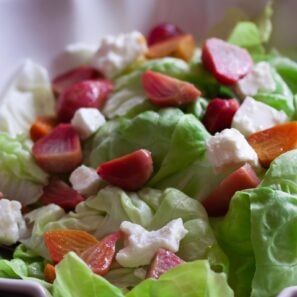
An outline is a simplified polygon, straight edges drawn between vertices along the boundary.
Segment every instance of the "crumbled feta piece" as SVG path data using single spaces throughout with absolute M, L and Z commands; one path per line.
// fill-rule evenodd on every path
M 95 108 L 79 108 L 75 113 L 71 121 L 72 126 L 73 126 L 78 133 L 81 139 L 85 139 L 92 135 L 96 130 L 106 122 L 105 118 L 99 110 Z
M 259 166 L 258 158 L 257 154 L 244 137 L 238 130 L 233 128 L 229 129 L 226 129 L 216 134 L 208 139 L 206 143 L 207 152 L 207 156 L 210 162 L 214 166 L 214 171 L 218 173 L 224 171 L 228 169 L 235 168 L 244 165 L 246 162 L 255 167 Z
M 100 178 L 95 169 L 88 167 L 84 165 L 82 165 L 78 167 L 71 173 L 69 180 L 73 188 L 77 191 L 83 195 L 87 197 L 96 194 L 101 186 L 105 184 L 101 178 Z
M 252 96 L 256 95 L 260 91 L 264 91 L 271 92 L 275 90 L 276 84 L 272 76 L 270 66 L 267 62 L 259 62 L 254 66 L 252 71 L 238 82 L 235 87 L 235 91 L 240 97 L 244 98 L 247 96 Z
M 138 58 L 144 54 L 147 50 L 146 40 L 142 34 L 134 30 L 133 32 L 125 34 L 121 34 L 117 36 L 107 36 L 102 39 L 98 50 L 93 59 L 91 64 L 101 72 L 108 78 L 113 78 Z
M 258 131 L 260 131 L 288 121 L 288 117 L 283 111 L 279 111 L 273 108 L 268 105 L 261 102 L 257 101 L 251 97 L 246 97 L 240 107 L 235 114 L 232 121 L 232 127 L 240 131 L 243 135 L 247 136 Z
M 18 201 L 5 199 L 1 199 L 0 202 L 0 243 L 10 245 L 15 243 L 26 234 L 27 230 L 26 224 L 21 212 L 22 205 Z
M 122 222 L 120 227 L 121 231 L 127 235 L 126 246 L 117 253 L 116 258 L 117 262 L 124 267 L 137 267 L 149 264 L 159 248 L 164 248 L 173 252 L 177 252 L 179 248 L 179 244 L 188 231 L 184 228 L 183 223 L 181 218 L 171 221 L 161 229 L 153 231 L 147 231 L 142 226 L 126 221 Z

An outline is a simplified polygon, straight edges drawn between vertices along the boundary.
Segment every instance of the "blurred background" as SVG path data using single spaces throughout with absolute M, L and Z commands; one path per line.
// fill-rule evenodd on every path
M 232 19 L 236 13 L 238 17 L 256 17 L 266 4 L 266 0 L 163 0 L 68 0 L 0 0 L 0 18 L 1 22 L 0 33 L 0 64 L 1 68 L 0 79 L 0 90 L 3 90 L 4 86 L 23 60 L 29 57 L 48 68 L 51 73 L 57 73 L 65 67 L 61 53 L 67 44 L 77 42 L 84 42 L 92 44 L 97 44 L 101 37 L 107 34 L 114 34 L 122 32 L 128 32 L 136 29 L 146 34 L 151 26 L 164 21 L 175 23 L 185 31 L 193 34 L 198 42 L 203 40 L 211 28 L 218 23 L 222 23 L 225 14 L 231 9 Z M 272 43 L 285 48 L 297 47 L 297 28 L 295 18 L 297 7 L 297 0 L 276 0 L 274 4 L 274 23 L 273 34 L 271 39 Z

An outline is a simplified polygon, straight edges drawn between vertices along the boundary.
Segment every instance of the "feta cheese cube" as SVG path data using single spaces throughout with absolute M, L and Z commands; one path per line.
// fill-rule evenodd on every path
M 226 129 L 216 134 L 208 139 L 206 143 L 207 152 L 207 156 L 210 162 L 214 166 L 214 171 L 218 173 L 224 171 L 228 169 L 234 169 L 248 163 L 254 167 L 258 167 L 259 163 L 257 154 L 254 150 L 249 144 L 245 138 L 238 130 L 232 128 L 230 129 Z
M 279 111 L 273 108 L 268 105 L 261 102 L 257 101 L 251 97 L 246 97 L 240 107 L 235 114 L 232 121 L 232 127 L 240 131 L 243 135 L 247 136 L 258 131 L 260 131 L 288 121 L 288 117 L 283 111 Z
M 99 110 L 95 108 L 79 108 L 75 113 L 71 121 L 72 126 L 73 126 L 78 133 L 81 139 L 85 139 L 89 137 L 101 126 L 106 122 L 105 118 Z
M 252 71 L 238 82 L 235 87 L 236 92 L 241 98 L 245 98 L 247 96 L 252 96 L 256 95 L 260 91 L 264 91 L 271 92 L 275 90 L 276 84 L 272 76 L 270 66 L 267 62 L 259 62 L 254 66 Z
M 93 59 L 91 63 L 93 67 L 97 68 L 101 72 L 108 78 L 113 78 L 138 58 L 144 54 L 147 50 L 146 40 L 142 34 L 134 30 L 133 32 L 125 34 L 121 34 L 117 36 L 107 36 L 102 39 L 98 50 Z
M 27 230 L 26 224 L 21 212 L 22 206 L 20 202 L 12 200 L 5 199 L 1 199 L 0 202 L 0 243 L 3 244 L 10 245 L 15 243 L 26 234 Z
M 126 221 L 122 222 L 120 228 L 127 236 L 126 246 L 118 252 L 116 256 L 117 262 L 124 267 L 137 267 L 149 264 L 159 248 L 167 249 L 173 252 L 178 252 L 180 242 L 188 232 L 183 225 L 182 219 L 179 218 L 171 221 L 161 229 L 149 232 L 139 225 Z
M 101 178 L 100 178 L 95 169 L 88 167 L 84 165 L 82 165 L 78 167 L 71 173 L 69 180 L 73 188 L 77 191 L 83 195 L 87 197 L 96 194 L 101 186 L 105 185 L 105 184 Z

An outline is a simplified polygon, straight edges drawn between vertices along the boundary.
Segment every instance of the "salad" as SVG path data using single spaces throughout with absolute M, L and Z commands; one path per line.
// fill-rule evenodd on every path
M 137 32 L 104 37 L 95 48 L 77 44 L 68 46 L 67 50 L 79 61 L 77 67 L 58 74 L 51 81 L 45 68 L 30 60 L 26 62 L 3 97 L 0 112 L 0 278 L 35 280 L 44 287 L 49 297 L 91 296 L 146 297 L 152 296 L 273 297 L 285 288 L 297 284 L 297 228 L 297 121 L 297 63 L 267 45 L 271 31 L 271 2 L 257 19 L 238 21 L 225 38 L 210 36 L 199 45 L 192 35 L 172 24 L 161 24 L 154 27 L 147 36 Z

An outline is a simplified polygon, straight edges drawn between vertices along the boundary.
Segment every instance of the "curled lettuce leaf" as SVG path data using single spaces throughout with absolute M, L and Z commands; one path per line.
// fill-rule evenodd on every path
M 47 175 L 35 162 L 30 152 L 30 148 L 23 137 L 19 136 L 14 138 L 5 133 L 0 133 L 0 188 L 5 197 L 9 199 L 21 201 L 22 205 L 27 205 L 36 202 L 42 194 L 42 188 L 47 182 Z
M 9 135 L 14 136 L 20 134 L 28 134 L 29 128 L 38 116 L 53 115 L 55 114 L 55 100 L 53 94 L 49 77 L 46 69 L 35 63 L 30 60 L 26 60 L 24 64 L 11 84 L 5 94 L 1 97 L 0 112 L 0 131 L 9 133 Z

